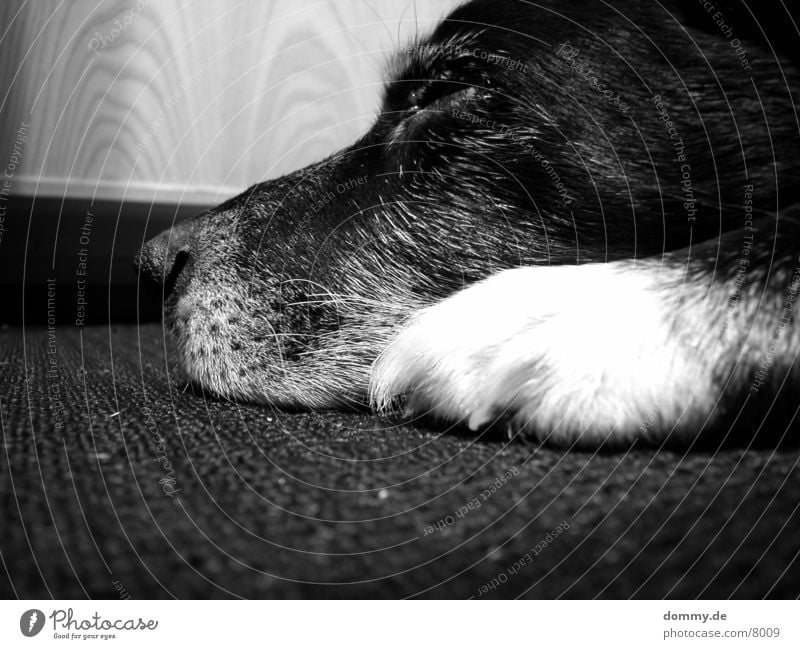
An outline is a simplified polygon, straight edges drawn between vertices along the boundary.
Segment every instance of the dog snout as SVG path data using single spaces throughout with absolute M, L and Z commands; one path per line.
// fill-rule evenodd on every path
M 134 262 L 135 267 L 143 283 L 161 289 L 165 298 L 171 293 L 182 272 L 191 259 L 192 254 L 190 245 L 191 227 L 189 223 L 177 225 L 161 233 L 144 244 Z

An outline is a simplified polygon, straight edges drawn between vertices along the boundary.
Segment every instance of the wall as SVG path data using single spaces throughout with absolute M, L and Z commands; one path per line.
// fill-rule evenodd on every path
M 391 50 L 418 31 L 425 33 L 458 2 L 454 0 L 354 0 L 319 2 L 308 0 L 239 1 L 205 0 L 96 0 L 42 1 L 3 0 L 0 6 L 0 142 L 11 157 L 21 128 L 27 140 L 17 153 L 11 192 L 17 194 L 209 204 L 217 202 L 255 182 L 281 174 L 316 160 L 350 142 L 367 129 L 377 108 L 383 67 Z
M 317 160 L 350 143 L 367 130 L 378 107 L 384 69 L 391 51 L 417 33 L 428 32 L 459 0 L 271 0 L 27 0 L 0 0 L 0 323 L 46 322 L 49 287 L 55 280 L 60 297 L 57 319 L 65 323 L 146 320 L 160 317 L 158 303 L 142 302 L 132 261 L 143 241 L 180 219 L 224 200 L 255 182 L 275 177 Z

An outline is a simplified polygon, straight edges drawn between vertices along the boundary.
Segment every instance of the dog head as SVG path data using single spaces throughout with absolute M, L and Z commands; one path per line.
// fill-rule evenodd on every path
M 218 395 L 298 407 L 326 407 L 364 403 L 371 364 L 410 314 L 495 271 L 519 265 L 601 260 L 661 249 L 665 244 L 664 213 L 685 214 L 674 150 L 652 101 L 654 86 L 666 97 L 677 82 L 649 77 L 649 87 L 631 61 L 641 54 L 635 47 L 654 47 L 622 30 L 612 33 L 606 27 L 620 19 L 609 6 L 566 8 L 560 13 L 511 1 L 477 0 L 458 8 L 427 38 L 409 45 L 395 58 L 375 124 L 358 142 L 325 160 L 285 176 L 259 184 L 206 213 L 177 225 L 147 243 L 139 255 L 140 272 L 164 284 L 166 320 L 187 377 Z M 609 61 L 587 76 L 593 56 Z M 677 225 L 668 234 L 678 240 L 689 227 Z M 585 12 L 574 18 L 562 12 Z M 659 182 L 672 188 L 662 194 Z M 675 107 L 687 102 L 673 97 Z M 646 142 L 641 133 L 656 134 Z

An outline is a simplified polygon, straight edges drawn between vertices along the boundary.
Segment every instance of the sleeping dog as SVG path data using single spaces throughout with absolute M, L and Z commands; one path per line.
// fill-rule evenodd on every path
M 220 396 L 297 408 L 372 407 L 385 414 L 424 415 L 479 430 L 499 426 L 555 444 L 685 440 L 743 433 L 751 440 L 764 430 L 783 437 L 798 405 L 798 381 L 800 257 L 800 75 L 794 3 L 709 0 L 538 0 L 474 0 L 458 8 L 431 33 L 395 55 L 375 124 L 359 141 L 327 159 L 280 178 L 264 182 L 147 242 L 138 258 L 140 273 L 162 285 L 166 323 L 187 379 Z

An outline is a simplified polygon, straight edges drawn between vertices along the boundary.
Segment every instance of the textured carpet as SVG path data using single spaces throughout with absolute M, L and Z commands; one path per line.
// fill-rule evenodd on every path
M 800 592 L 799 452 L 731 449 L 687 454 L 655 450 L 599 454 L 572 453 L 422 426 L 394 425 L 365 414 L 275 412 L 271 408 L 216 402 L 169 381 L 160 326 L 141 327 L 56 328 L 53 338 L 45 329 L 6 329 L 0 333 L 0 403 L 3 449 L 0 461 L 0 496 L 2 500 L 0 594 L 9 597 L 407 597 L 796 597 Z

